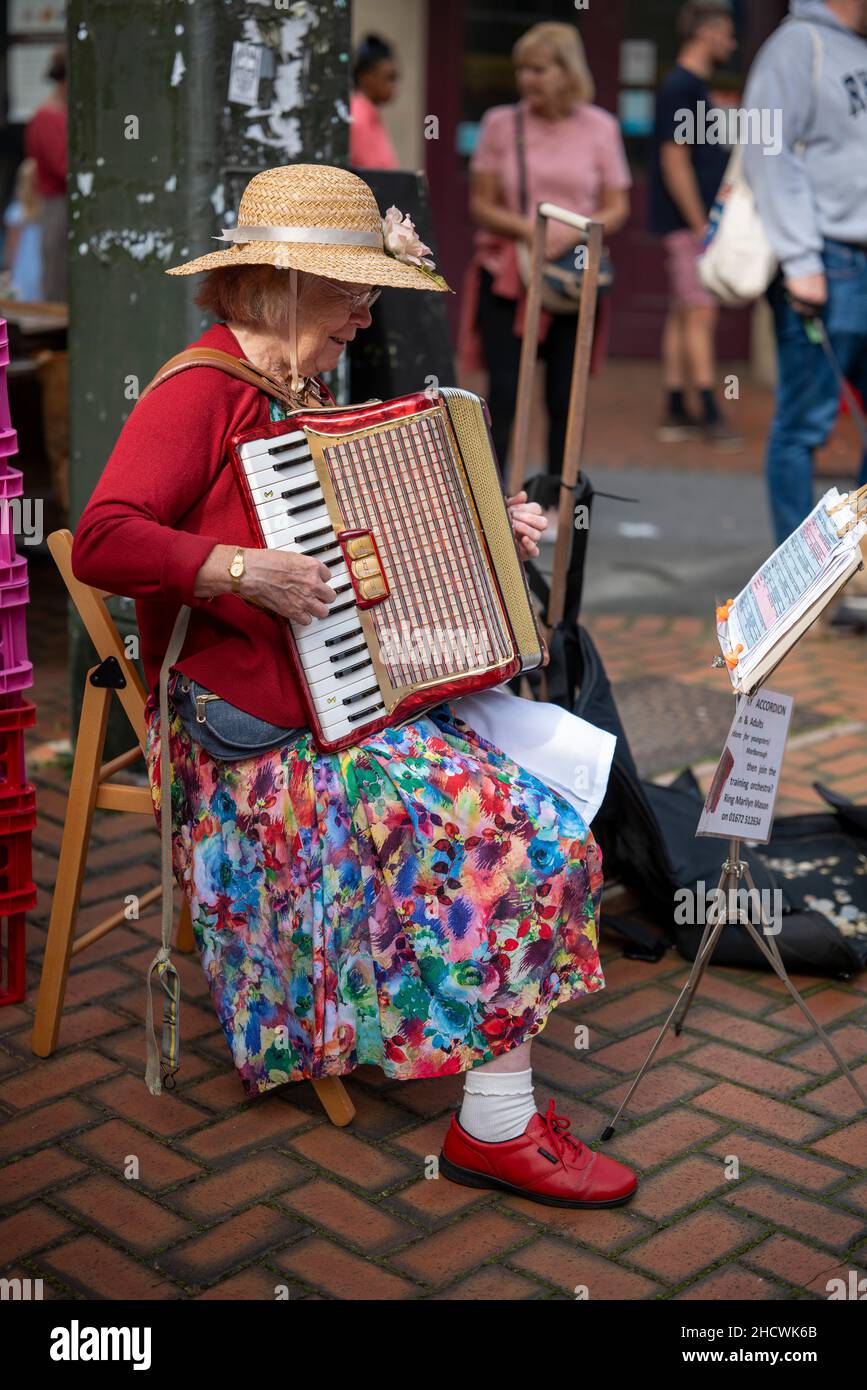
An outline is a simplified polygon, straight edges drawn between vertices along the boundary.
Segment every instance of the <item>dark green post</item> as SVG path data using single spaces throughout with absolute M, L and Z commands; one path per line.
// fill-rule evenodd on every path
M 70 91 L 70 524 L 74 528 L 138 394 L 160 364 L 200 334 L 207 321 L 193 303 L 197 280 L 164 276 L 165 267 L 215 247 L 211 238 L 232 221 L 243 186 L 258 170 L 297 161 L 347 165 L 350 19 L 347 0 L 72 0 L 68 8 Z M 97 658 L 74 613 L 69 616 L 73 724 L 76 728 L 86 670 Z M 129 747 L 129 729 L 121 716 L 109 730 L 107 757 Z M 123 634 L 135 632 L 135 612 L 130 600 L 111 600 Z

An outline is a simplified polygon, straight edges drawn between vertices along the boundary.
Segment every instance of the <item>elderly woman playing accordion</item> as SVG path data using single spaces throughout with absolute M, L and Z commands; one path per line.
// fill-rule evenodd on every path
M 440 1170 L 459 1183 L 514 1191 L 538 1201 L 569 1206 L 605 1206 L 627 1201 L 638 1183 L 632 1169 L 581 1144 L 551 1101 L 544 1116 L 534 1105 L 530 1049 L 553 1007 L 605 987 L 598 951 L 601 856 L 587 823 L 603 792 L 611 755 L 610 738 L 555 707 L 517 698 L 505 686 L 452 700 L 330 753 L 316 745 L 282 630 L 327 617 L 336 595 L 330 568 L 317 557 L 262 546 L 227 458 L 234 437 L 299 409 L 334 404 L 319 375 L 335 368 L 349 340 L 369 324 L 379 285 L 446 291 L 410 221 L 393 208 L 383 220 L 367 183 L 337 168 L 298 165 L 264 171 L 249 182 L 226 247 L 170 270 L 171 275 L 207 271 L 197 302 L 218 320 L 191 346 L 199 353 L 214 349 L 246 367 L 251 380 L 227 375 L 217 363 L 161 373 L 131 413 L 77 527 L 72 566 L 78 579 L 136 599 L 142 662 L 148 683 L 146 755 L 155 808 L 164 814 L 163 863 L 170 887 L 172 870 L 190 904 L 195 942 L 244 1093 L 251 1097 L 287 1082 L 342 1076 L 371 1063 L 395 1081 L 466 1073 L 463 1102 L 445 1137 Z M 549 715 L 583 736 L 599 795 L 590 808 L 517 755 L 533 719 Z M 545 517 L 520 494 L 506 503 L 522 557 L 535 556 Z M 189 629 L 179 631 L 181 605 L 188 605 Z

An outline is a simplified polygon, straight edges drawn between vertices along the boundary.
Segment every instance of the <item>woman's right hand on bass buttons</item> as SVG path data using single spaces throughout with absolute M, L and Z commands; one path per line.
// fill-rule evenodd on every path
M 295 553 L 264 548 L 245 550 L 245 573 L 240 580 L 240 593 L 242 597 L 297 623 L 307 625 L 315 619 L 326 617 L 337 595 L 329 583 L 332 577 L 329 568 L 316 558 Z

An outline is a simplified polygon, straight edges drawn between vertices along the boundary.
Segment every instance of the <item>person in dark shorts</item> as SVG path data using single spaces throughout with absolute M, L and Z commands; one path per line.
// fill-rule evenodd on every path
M 657 437 L 669 443 L 704 435 L 720 448 L 741 448 L 742 441 L 723 419 L 713 393 L 716 373 L 714 342 L 718 309 L 715 298 L 702 286 L 697 267 L 709 211 L 724 175 L 729 153 L 725 146 L 703 140 L 702 117 L 713 106 L 707 81 L 715 66 L 728 60 L 737 44 L 728 0 L 689 0 L 678 17 L 678 33 L 682 41 L 677 61 L 658 89 L 650 168 L 650 229 L 663 240 L 669 280 L 669 310 L 661 342 L 667 400 Z M 702 414 L 697 418 L 688 411 L 684 396 L 689 383 L 697 393 Z

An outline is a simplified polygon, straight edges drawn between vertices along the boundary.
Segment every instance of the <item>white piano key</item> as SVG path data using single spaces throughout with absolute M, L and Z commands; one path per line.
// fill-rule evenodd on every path
M 326 534 L 301 544 L 302 537 L 297 536 L 295 528 L 287 527 L 282 530 L 267 533 L 267 542 L 268 548 L 289 550 L 308 553 L 311 548 L 317 548 L 317 553 L 314 558 L 323 562 L 332 560 L 343 553 L 335 535 L 332 541 Z M 319 550 L 320 546 L 325 548 Z
M 366 702 L 359 702 L 362 708 L 358 711 L 348 710 L 344 707 L 319 716 L 320 723 L 324 736 L 331 741 L 336 741 L 347 735 L 352 735 L 359 741 L 363 740 L 365 727 L 384 717 L 386 711 L 381 701 L 372 695 L 369 708 Z M 364 717 L 352 721 L 348 716 L 355 712 L 364 713 Z
M 317 473 L 310 453 L 298 452 L 297 456 L 281 460 L 268 455 L 259 455 L 247 460 L 242 460 L 245 473 L 252 486 L 260 486 L 263 482 L 271 479 L 278 480 L 296 480 L 298 477 Z
M 272 497 L 256 500 L 256 513 L 265 530 L 264 522 L 269 521 L 272 525 L 271 529 L 284 529 L 272 526 L 275 520 L 285 520 L 287 516 L 288 501 L 275 489 L 271 489 Z
M 357 624 L 358 610 L 355 604 L 339 613 L 333 612 L 334 608 L 346 600 L 342 595 L 332 606 L 328 616 L 320 619 L 315 617 L 311 623 L 304 625 L 293 622 L 292 627 L 296 640 L 323 634 L 329 637 L 336 634 L 337 626 L 350 617 L 354 617 Z
M 286 490 L 307 484 L 313 484 L 317 489 L 321 486 L 314 469 L 288 478 L 270 469 L 266 469 L 259 475 L 248 475 L 248 484 L 251 497 L 255 505 L 278 497 Z M 316 495 L 311 488 L 310 496 Z
M 340 622 L 330 630 L 311 632 L 309 636 L 303 635 L 311 628 L 312 624 L 306 629 L 299 625 L 293 625 L 297 647 L 304 660 L 314 659 L 319 651 L 323 649 L 328 652 L 339 652 L 344 645 L 349 646 L 353 645 L 352 641 L 346 640 L 350 633 L 354 633 L 359 629 L 358 612 L 348 610 L 340 616 Z M 326 648 L 324 643 L 331 638 L 335 639 L 335 646 Z M 363 640 L 363 632 L 355 640 Z
M 310 689 L 310 694 L 314 708 L 322 715 L 340 708 L 345 699 L 368 689 L 372 689 L 372 696 L 378 694 L 378 683 L 375 676 L 368 672 L 359 672 L 352 680 L 338 683 L 322 683 L 318 689 Z M 354 713 L 354 707 L 342 705 L 346 714 Z M 359 701 L 362 705 L 368 703 Z
M 337 661 L 331 660 L 335 654 L 322 649 L 312 658 L 305 660 L 305 673 L 311 690 L 320 689 L 330 685 L 336 688 L 342 688 L 352 679 L 357 679 L 366 672 L 376 681 L 375 670 L 365 643 L 362 650 Z M 342 670 L 352 674 L 341 675 Z M 348 649 L 353 650 L 353 643 Z
M 290 516 L 289 511 L 289 503 L 284 499 L 279 499 L 257 506 L 256 510 L 263 533 L 267 536 L 288 530 L 300 539 L 310 531 L 326 523 L 330 524 L 330 518 L 324 500 L 315 507 L 299 516 Z M 321 539 L 323 543 L 330 537 L 323 535 Z
M 309 447 L 306 436 L 303 430 L 292 430 L 282 434 L 247 441 L 240 446 L 238 452 L 243 459 L 253 458 L 263 454 L 268 455 L 270 451 L 302 447 L 309 452 Z

